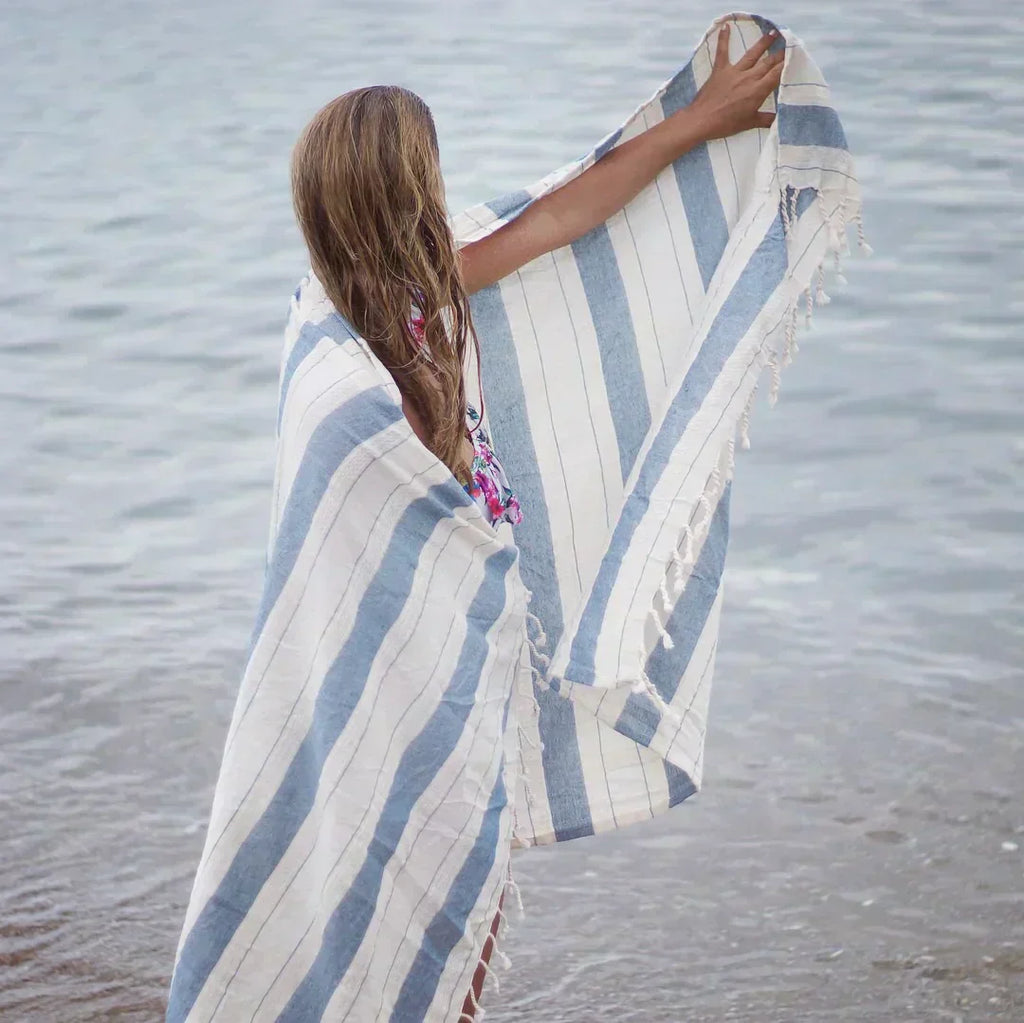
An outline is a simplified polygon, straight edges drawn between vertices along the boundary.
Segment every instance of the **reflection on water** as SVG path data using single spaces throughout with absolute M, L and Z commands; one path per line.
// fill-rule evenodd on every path
M 287 154 L 298 128 L 326 98 L 365 81 L 400 81 L 427 97 L 437 116 L 453 208 L 524 184 L 585 151 L 676 68 L 719 7 L 641 0 L 625 5 L 511 3 L 270 4 L 72 5 L 66 0 L 7 4 L 0 39 L 0 109 L 14 136 L 3 154 L 1 314 L 5 570 L 0 581 L 4 715 L 0 724 L 0 1016 L 5 1020 L 151 1020 L 159 1016 L 260 582 L 269 503 L 277 360 L 287 297 L 305 265 L 287 199 Z M 651 824 L 519 857 L 529 917 L 514 931 L 497 1020 L 813 1020 L 1020 1019 L 1024 1013 L 1024 694 L 1020 593 L 1024 378 L 1018 329 L 1024 310 L 1024 158 L 1018 120 L 1024 22 L 1009 23 L 993 2 L 914 4 L 793 0 L 785 14 L 830 76 L 864 180 L 874 260 L 850 263 L 850 282 L 806 336 L 775 413 L 760 408 L 734 493 L 732 552 L 703 794 Z

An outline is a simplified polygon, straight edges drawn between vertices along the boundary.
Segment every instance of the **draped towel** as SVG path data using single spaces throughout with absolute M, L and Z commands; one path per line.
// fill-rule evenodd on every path
M 400 393 L 386 370 L 310 274 L 293 297 L 282 359 L 276 473 L 264 589 L 216 786 L 209 828 L 179 944 L 167 1015 L 168 1020 L 457 1021 L 503 891 L 519 895 L 510 874 L 510 848 L 580 837 L 649 817 L 683 800 L 700 785 L 710 681 L 716 649 L 735 437 L 745 444 L 750 407 L 763 370 L 776 391 L 779 369 L 793 355 L 798 312 L 824 301 L 824 261 L 847 250 L 847 224 L 860 225 L 860 200 L 846 141 L 823 78 L 794 35 L 783 30 L 786 57 L 773 127 L 701 145 L 679 158 L 608 222 L 471 297 L 481 347 L 482 396 L 474 393 L 478 368 L 470 357 L 465 377 L 524 508 L 522 524 L 492 528 L 445 465 L 420 442 L 402 414 Z M 732 61 L 773 25 L 760 17 L 729 15 L 714 22 L 689 61 L 592 151 L 527 188 L 455 215 L 451 226 L 460 245 L 484 236 L 584 171 L 613 147 L 688 104 L 709 74 L 720 24 L 730 19 Z

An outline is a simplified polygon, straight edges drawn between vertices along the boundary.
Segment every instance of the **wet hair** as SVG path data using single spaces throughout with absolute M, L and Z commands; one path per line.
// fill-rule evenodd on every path
M 426 427 L 426 446 L 463 482 L 471 471 L 464 454 L 466 395 L 463 371 L 468 343 L 475 346 L 479 366 L 479 348 L 461 275 L 461 265 L 448 220 L 435 123 L 428 107 L 417 94 L 398 86 L 370 86 L 352 90 L 331 101 L 313 117 L 294 148 L 291 171 L 294 211 L 310 253 L 312 269 L 336 308 L 351 322 L 389 372 Z M 408 323 L 413 302 L 424 318 L 422 347 Z

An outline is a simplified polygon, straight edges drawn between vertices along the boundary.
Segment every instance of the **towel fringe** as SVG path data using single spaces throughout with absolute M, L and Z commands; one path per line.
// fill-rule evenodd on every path
M 824 287 L 826 258 L 832 256 L 838 281 L 846 283 L 841 271 L 841 252 L 848 248 L 847 225 L 852 222 L 857 229 L 860 248 L 868 255 L 871 251 L 864 237 L 859 200 L 843 191 L 837 198 L 834 191 L 829 194 L 836 202 L 830 207 L 822 190 L 817 188 L 815 202 L 828 234 L 825 255 L 807 276 L 804 288 L 796 292 L 784 312 L 781 346 L 777 330 L 766 335 L 754 360 L 754 383 L 736 427 L 724 443 L 722 455 L 709 476 L 690 522 L 682 528 L 680 540 L 664 557 L 664 569 L 657 593 L 661 595 L 662 607 L 654 597 L 647 615 L 665 648 L 672 649 L 673 642 L 664 624 L 673 609 L 665 599 L 670 588 L 675 602 L 679 599 L 694 562 L 694 549 L 703 539 L 710 525 L 711 514 L 733 474 L 736 440 L 744 450 L 750 447 L 749 429 L 758 388 L 758 375 L 766 367 L 770 375 L 769 403 L 774 407 L 779 393 L 782 368 L 790 364 L 799 350 L 796 338 L 798 312 L 802 302 L 805 306 L 805 325 L 810 326 L 814 305 L 827 305 L 831 300 Z M 788 182 L 780 184 L 779 209 L 787 244 L 797 228 L 799 198 L 802 188 Z M 646 654 L 642 649 L 639 654 L 638 679 L 633 685 L 634 691 L 648 692 L 665 713 L 670 711 L 645 673 Z M 669 579 L 672 572 L 676 575 L 670 587 Z M 684 553 L 679 552 L 680 541 L 684 546 Z
M 758 385 L 755 381 L 755 385 L 745 406 L 739 422 L 739 434 L 741 447 L 745 450 L 750 449 L 749 427 L 758 389 Z M 707 501 L 706 494 L 702 494 L 700 500 L 702 507 Z
M 472 1008 L 472 1012 L 461 1011 L 458 1019 L 458 1023 L 462 1023 L 463 1019 L 471 1023 L 483 1019 L 484 1015 L 484 1011 L 474 993 L 471 985 L 467 997 Z
M 801 305 L 805 312 L 805 327 L 810 327 L 814 305 L 827 305 L 831 300 L 825 289 L 825 262 L 832 257 L 836 283 L 845 284 L 841 260 L 842 253 L 849 250 L 849 224 L 855 226 L 860 250 L 869 255 L 872 250 L 865 240 L 859 195 L 840 186 L 819 188 L 786 179 L 781 167 L 777 171 L 780 216 L 788 250 L 798 226 L 800 194 L 808 187 L 814 189 L 816 207 L 827 233 L 825 253 L 816 266 L 800 273 L 800 286 L 790 277 L 792 290 L 781 319 L 765 326 L 765 334 L 747 372 L 753 371 L 753 385 L 742 412 L 728 436 L 696 502 L 689 522 L 682 528 L 675 544 L 664 553 L 662 574 L 645 618 L 664 648 L 673 650 L 675 643 L 667 628 L 668 620 L 692 573 L 697 551 L 707 534 L 713 514 L 733 474 L 737 438 L 743 450 L 750 447 L 749 431 L 761 372 L 767 368 L 770 376 L 769 403 L 774 406 L 780 390 L 782 368 L 790 364 L 798 352 L 797 321 Z M 527 617 L 536 627 L 537 635 L 529 639 L 534 678 L 540 686 L 567 696 L 571 682 L 550 673 L 551 657 L 539 648 L 548 644 L 540 618 L 528 610 Z M 650 697 L 662 714 L 674 714 L 646 673 L 646 642 L 639 643 L 635 678 L 623 678 L 619 683 Z M 778 317 L 778 307 L 767 315 Z M 569 683 L 564 690 L 556 683 Z
M 799 347 L 796 340 L 797 320 L 797 307 L 795 303 L 786 317 L 785 338 L 785 352 L 783 360 L 783 365 L 788 366 L 799 351 Z
M 519 886 L 512 874 L 510 863 L 507 875 L 506 886 L 506 890 L 511 891 L 514 896 L 520 920 L 525 919 L 525 911 Z
M 773 349 L 769 356 L 768 363 L 771 375 L 771 379 L 769 395 L 769 404 L 774 407 L 777 402 L 781 383 L 781 368 L 777 351 Z
M 527 609 L 526 615 L 528 620 L 533 621 L 537 627 L 536 641 L 541 644 L 546 645 L 547 639 L 543 626 L 538 616 Z
M 476 997 L 473 986 L 477 970 L 482 967 L 484 971 L 484 978 L 481 988 L 481 997 L 486 990 L 489 981 L 496 995 L 500 992 L 500 979 L 498 973 L 485 958 L 497 955 L 503 970 L 508 971 L 512 965 L 511 960 L 504 950 L 503 945 L 512 927 L 507 914 L 502 908 L 501 900 L 510 893 L 517 903 L 520 919 L 526 917 L 519 887 L 513 876 L 510 858 L 508 863 L 505 880 L 502 886 L 502 894 L 496 912 L 498 926 L 494 928 L 494 916 L 487 919 L 487 930 L 473 973 L 469 990 L 464 1001 L 468 1000 L 472 1011 L 468 1012 L 463 1009 L 457 1019 L 457 1023 L 477 1023 L 484 1018 L 486 1010 L 482 1007 L 480 998 Z

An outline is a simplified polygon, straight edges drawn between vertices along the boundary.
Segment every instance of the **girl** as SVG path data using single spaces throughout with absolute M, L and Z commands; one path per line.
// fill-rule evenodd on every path
M 484 238 L 457 249 L 448 222 L 435 127 L 429 109 L 418 96 L 397 86 L 372 86 L 345 93 L 320 110 L 304 132 L 293 154 L 293 191 L 296 214 L 310 254 L 313 271 L 337 310 L 354 326 L 392 376 L 402 394 L 402 410 L 419 439 L 452 471 L 492 524 L 522 521 L 513 481 L 508 480 L 482 426 L 481 412 L 467 404 L 463 373 L 468 344 L 478 345 L 466 298 L 546 252 L 571 243 L 622 208 L 675 159 L 700 142 L 771 124 L 774 116 L 759 109 L 779 84 L 784 53 L 767 53 L 778 33 L 766 33 L 733 65 L 728 58 L 728 23 L 719 34 L 713 72 L 692 103 L 636 137 L 615 147 L 579 177 L 531 204 L 521 215 Z M 460 1018 L 473 1020 L 492 943 L 488 940 Z
M 319 111 L 303 133 L 293 156 L 293 196 L 297 218 L 310 253 L 312 268 L 336 308 L 353 324 L 394 378 L 403 395 L 403 412 L 419 438 L 460 480 L 492 521 L 520 522 L 519 505 L 479 422 L 480 414 L 467 404 L 463 373 L 467 343 L 477 344 L 466 297 L 512 273 L 541 254 L 568 244 L 621 209 L 676 158 L 700 142 L 771 124 L 775 115 L 758 110 L 779 83 L 784 53 L 767 54 L 778 33 L 764 34 L 735 65 L 728 62 L 728 22 L 719 35 L 713 73 L 690 106 L 612 150 L 579 177 L 534 203 L 514 220 L 484 238 L 456 249 L 449 226 L 434 123 L 429 109 L 418 96 L 397 86 L 369 86 L 341 95 Z
M 167 1019 L 474 1019 L 502 911 L 496 887 L 481 888 L 506 852 L 508 805 L 504 774 L 508 681 L 521 662 L 505 638 L 482 695 L 472 686 L 498 636 L 509 636 L 518 651 L 525 647 L 521 583 L 507 604 L 504 573 L 519 552 L 486 523 L 522 523 L 514 479 L 509 480 L 468 400 L 463 368 L 479 353 L 466 296 L 504 279 L 523 264 L 575 241 L 630 202 L 655 176 L 694 145 L 773 122 L 759 109 L 781 80 L 782 54 L 768 54 L 778 33 L 767 33 L 733 65 L 728 56 L 728 23 L 719 34 L 713 72 L 688 107 L 617 147 L 481 240 L 457 248 L 445 207 L 436 135 L 428 107 L 410 91 L 381 85 L 345 93 L 317 113 L 296 146 L 293 169 L 295 207 L 317 283 L 359 346 L 359 364 L 376 355 L 375 379 L 385 379 L 390 396 L 374 404 L 379 385 L 316 420 L 303 412 L 292 425 L 310 431 L 269 560 L 264 605 L 222 764 L 222 783 L 177 958 Z M 391 489 L 409 501 L 394 523 L 400 505 L 365 484 L 350 505 L 330 497 L 352 493 L 363 476 L 391 483 L 381 450 L 359 440 L 398 434 L 409 459 L 431 456 L 434 465 L 412 475 L 438 481 L 415 499 L 406 479 Z M 417 571 L 423 546 L 400 547 L 346 561 L 348 537 L 417 537 L 424 543 L 447 522 L 423 571 L 424 588 L 386 657 L 376 655 L 413 591 L 398 579 Z M 466 632 L 461 646 L 434 640 L 451 608 L 430 594 L 457 601 L 469 592 L 453 576 L 479 580 L 472 603 L 456 611 Z M 355 358 L 350 344 L 327 345 L 322 377 L 306 376 L 317 395 L 350 386 L 333 368 Z M 375 722 L 343 750 L 348 762 L 324 781 L 325 766 L 357 705 Z M 443 763 L 455 780 L 426 807 L 420 798 Z M 473 757 L 453 756 L 470 710 L 480 707 L 472 735 Z M 437 679 L 416 658 L 449 656 Z M 448 872 L 437 882 L 423 858 L 440 857 Z M 458 519 L 432 494 L 441 491 L 460 502 Z M 462 822 L 465 809 L 488 821 L 475 832 Z M 299 554 L 316 548 L 289 590 Z M 395 897 L 394 913 L 376 919 L 376 905 Z M 374 698 L 359 701 L 374 664 Z M 484 774 L 494 768 L 490 799 L 482 800 Z M 416 812 L 415 838 L 402 845 L 402 834 Z M 396 974 L 387 946 L 398 946 L 403 958 Z M 271 611 L 275 624 L 265 643 L 257 642 Z M 325 337 L 321 323 L 305 339 L 317 345 Z M 482 522 L 454 480 L 459 480 L 482 513 Z M 475 962 L 468 956 L 491 925 Z M 327 504 L 312 540 L 312 517 Z M 451 949 L 459 944 L 453 969 L 445 969 Z M 438 979 L 445 968 L 443 997 L 435 997 Z M 428 680 L 417 696 L 408 680 Z M 358 454 L 347 461 L 342 447 L 356 445 Z M 482 568 L 474 551 L 491 548 Z

